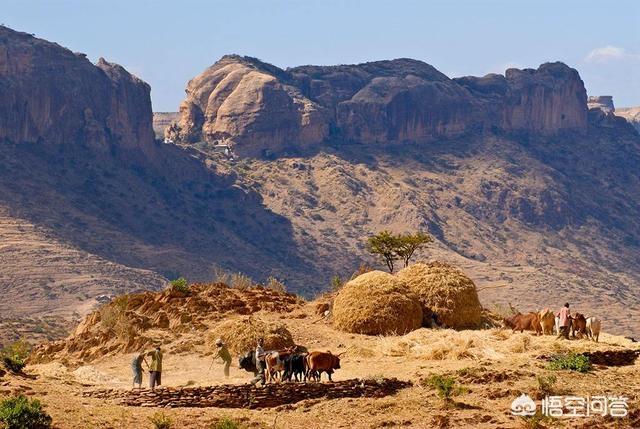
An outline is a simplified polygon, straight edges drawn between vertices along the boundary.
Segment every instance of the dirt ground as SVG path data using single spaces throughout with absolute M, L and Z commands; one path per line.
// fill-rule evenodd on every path
M 459 331 L 420 329 L 403 336 L 381 337 L 348 334 L 334 330 L 331 326 L 313 315 L 310 303 L 306 309 L 310 315 L 304 319 L 291 319 L 281 315 L 262 313 L 261 317 L 286 323 L 296 342 L 314 350 L 345 351 L 340 369 L 334 375 L 334 379 L 393 377 L 412 381 L 415 385 L 391 397 L 326 400 L 308 400 L 271 409 L 256 410 L 212 408 L 203 409 L 189 408 L 164 409 L 125 407 L 104 400 L 81 397 L 82 391 L 102 387 L 131 389 L 130 354 L 108 357 L 77 368 L 67 368 L 58 362 L 28 366 L 26 372 L 30 377 L 4 376 L 0 394 L 22 392 L 43 400 L 57 428 L 151 428 L 150 416 L 161 410 L 172 419 L 176 428 L 209 428 L 223 417 L 229 417 L 246 427 L 273 428 L 354 428 L 403 427 L 420 428 L 443 427 L 469 427 L 492 428 L 533 427 L 532 423 L 510 414 L 510 403 L 523 392 L 535 396 L 538 384 L 535 376 L 553 373 L 539 356 L 568 351 L 617 350 L 639 346 L 621 337 L 602 334 L 599 343 L 583 340 L 556 340 L 554 336 L 537 337 L 530 333 L 513 333 L 509 330 L 497 329 Z M 568 371 L 553 371 L 557 378 L 553 393 L 560 395 L 623 395 L 629 398 L 629 411 L 638 414 L 640 385 L 640 361 L 634 365 L 618 367 L 597 367 L 587 375 Z M 235 356 L 229 379 L 224 379 L 221 362 L 212 362 L 205 345 L 177 355 L 168 351 L 174 345 L 166 345 L 163 374 L 164 386 L 210 385 L 228 383 L 247 383 L 252 375 L 238 368 Z M 451 374 L 464 389 L 449 405 L 439 398 L 433 388 L 420 382 L 433 374 Z M 613 419 L 607 422 L 599 417 L 543 420 L 543 427 L 629 427 L 633 424 L 627 419 Z M 189 340 L 194 334 L 186 333 L 174 342 Z

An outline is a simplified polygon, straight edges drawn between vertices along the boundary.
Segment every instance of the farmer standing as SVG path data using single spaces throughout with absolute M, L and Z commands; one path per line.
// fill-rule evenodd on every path
M 147 356 L 151 356 L 151 363 L 149 367 L 150 378 L 149 381 L 150 387 L 152 390 L 157 386 L 161 386 L 162 360 L 163 356 L 159 345 L 152 351 L 147 353 Z
M 227 379 L 229 376 L 229 369 L 232 359 L 231 355 L 229 352 L 227 347 L 221 339 L 217 339 L 215 343 L 217 350 L 215 354 L 213 359 L 221 358 L 225 364 L 224 369 L 224 374 Z
M 148 365 L 144 357 L 144 352 L 138 352 L 134 357 L 131 363 L 132 370 L 133 376 L 133 388 L 134 390 L 137 383 L 139 389 L 141 388 L 142 380 L 142 372 L 143 374 L 142 362 L 144 361 L 147 366 Z
M 264 339 L 259 337 L 257 344 L 255 352 L 255 359 L 256 367 L 258 371 L 258 374 L 256 378 L 260 380 L 263 387 L 265 383 L 265 376 L 264 371 L 265 373 L 264 350 Z
M 563 307 L 560 309 L 556 315 L 559 319 L 559 324 L 560 332 L 557 338 L 563 338 L 569 340 L 569 333 L 571 318 L 569 307 L 569 303 L 565 303 Z

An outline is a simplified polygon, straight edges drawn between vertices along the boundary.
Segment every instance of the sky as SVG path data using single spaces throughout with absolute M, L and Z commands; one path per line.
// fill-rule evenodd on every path
M 640 0 L 601 1 L 579 0 L 463 0 L 419 1 L 257 0 L 253 1 L 139 0 L 0 0 L 0 23 L 86 54 L 94 62 L 101 57 L 120 64 L 152 86 L 153 111 L 176 111 L 183 98 L 186 83 L 225 54 L 233 53 L 252 56 L 281 67 L 309 64 L 333 65 L 406 57 L 425 61 L 451 77 L 500 73 L 511 67 L 535 67 L 547 61 L 562 61 L 578 70 L 590 95 L 613 95 L 615 106 L 640 106 Z

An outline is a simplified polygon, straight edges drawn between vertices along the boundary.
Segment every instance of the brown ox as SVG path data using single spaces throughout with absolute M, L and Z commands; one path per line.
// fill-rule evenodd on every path
M 306 362 L 307 378 L 313 377 L 319 380 L 322 372 L 326 372 L 330 381 L 332 381 L 331 375 L 335 369 L 340 369 L 340 357 L 344 352 L 334 356 L 331 352 L 312 351 L 306 357 Z
M 572 318 L 571 331 L 572 329 L 572 335 L 575 339 L 576 335 L 576 331 L 579 335 L 579 339 L 584 337 L 586 333 L 586 327 L 587 323 L 584 314 L 576 313 Z
M 278 373 L 285 370 L 284 360 L 289 356 L 295 351 L 295 347 L 291 347 L 278 351 L 274 351 L 268 352 L 264 355 L 265 365 L 265 378 L 266 382 L 275 381 Z
M 555 316 L 553 312 L 547 308 L 539 312 L 540 323 L 543 334 L 548 335 L 552 335 L 555 323 Z
M 523 314 L 519 313 L 509 318 L 504 318 L 503 321 L 506 326 L 512 328 L 514 332 L 517 331 L 523 332 L 525 330 L 532 330 L 536 332 L 536 335 L 540 335 L 542 330 L 540 323 L 540 317 L 538 313 L 532 312 L 527 314 Z

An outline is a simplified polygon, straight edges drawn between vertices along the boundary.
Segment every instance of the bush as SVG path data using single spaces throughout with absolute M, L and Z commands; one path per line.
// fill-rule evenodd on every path
M 3 348 L 0 352 L 4 366 L 9 370 L 16 373 L 21 372 L 25 365 L 31 350 L 31 345 L 25 341 L 21 339 Z
M 155 429 L 169 429 L 172 427 L 173 423 L 172 419 L 168 416 L 162 412 L 157 412 L 151 417 L 148 418 L 154 426 Z
M 224 417 L 211 426 L 211 429 L 240 429 L 241 427 L 237 422 L 232 419 L 228 417 Z
M 276 278 L 272 276 L 267 279 L 266 286 L 266 288 L 279 292 L 285 293 L 286 292 L 286 288 L 285 284 Z
M 454 378 L 450 376 L 441 375 L 435 374 L 426 380 L 426 384 L 436 389 L 438 395 L 446 401 L 450 401 L 452 396 L 457 395 L 464 392 L 466 389 L 460 386 L 456 386 L 456 382 Z
M 241 273 L 235 273 L 231 275 L 231 285 L 232 287 L 240 290 L 244 290 L 248 289 L 252 287 L 254 283 L 250 277 Z
M 334 275 L 336 276 L 333 276 L 330 282 L 330 289 L 333 291 L 337 291 L 341 289 L 344 283 L 339 275 Z
M 588 356 L 574 353 L 568 353 L 554 356 L 548 365 L 548 369 L 555 370 L 570 370 L 585 373 L 591 370 L 591 364 Z
M 187 294 L 189 291 L 189 286 L 187 281 L 184 277 L 180 277 L 180 278 L 174 280 L 170 282 L 172 290 L 179 292 Z
M 554 395 L 554 386 L 557 381 L 556 375 L 538 375 L 536 378 L 538 384 L 537 391 L 537 399 L 541 399 L 546 396 Z
M 6 399 L 0 402 L 0 421 L 3 425 L 0 425 L 3 429 L 47 429 L 51 427 L 52 418 L 43 410 L 43 407 L 37 399 L 31 401 L 24 396 L 19 396 Z

